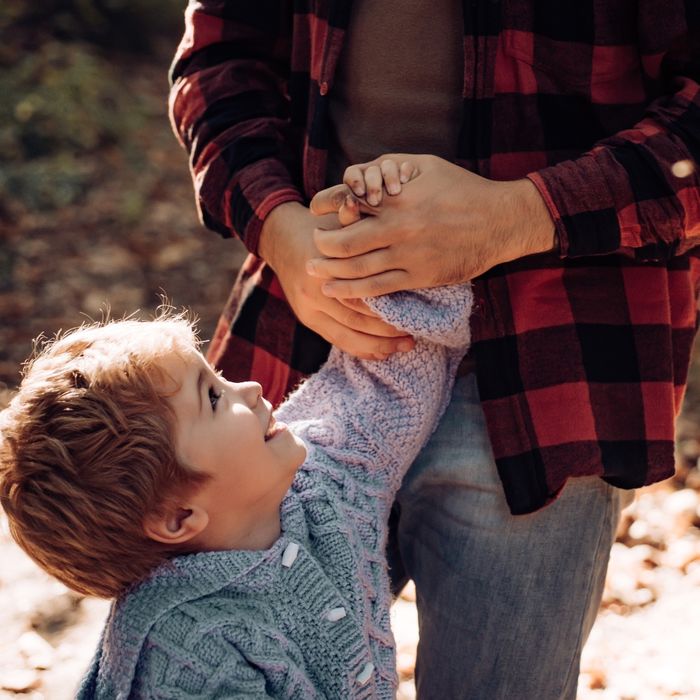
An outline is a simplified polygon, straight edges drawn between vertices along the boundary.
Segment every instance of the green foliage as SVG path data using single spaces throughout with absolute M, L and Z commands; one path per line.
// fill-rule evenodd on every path
M 7 96 L 0 104 L 0 149 L 6 158 L 13 160 L 27 160 L 63 151 L 78 153 L 89 151 L 101 145 L 115 142 L 138 126 L 140 116 L 127 91 L 122 78 L 108 61 L 94 54 L 89 47 L 53 41 L 40 46 L 38 51 L 28 54 L 13 69 L 0 73 L 0 94 Z
M 100 46 L 120 49 L 147 51 L 153 48 L 154 42 L 158 37 L 170 36 L 182 26 L 184 0 L 43 0 L 39 3 L 32 3 L 25 0 L 3 0 L 0 4 L 0 34 L 5 36 L 14 44 L 17 38 L 24 40 L 39 37 L 53 37 L 68 41 L 88 41 Z
M 5 166 L 0 174 L 0 199 L 19 201 L 31 209 L 51 209 L 67 205 L 78 199 L 87 186 L 89 171 L 80 158 L 107 145 L 128 141 L 144 121 L 144 109 L 138 97 L 130 93 L 124 80 L 109 61 L 95 53 L 91 46 L 50 41 L 27 54 L 13 67 L 0 73 L 0 93 L 5 97 L 0 103 L 0 148 Z
M 182 22 L 184 3 L 172 0 L 42 0 L 41 4 L 17 0 L 0 0 L 0 150 L 3 166 L 0 170 L 0 210 L 52 210 L 78 201 L 91 185 L 93 156 L 105 147 L 114 146 L 121 151 L 133 153 L 139 131 L 153 110 L 142 90 L 134 85 L 135 68 L 142 61 L 151 61 L 160 41 L 172 53 L 177 42 Z M 165 81 L 167 57 L 163 63 L 163 85 Z

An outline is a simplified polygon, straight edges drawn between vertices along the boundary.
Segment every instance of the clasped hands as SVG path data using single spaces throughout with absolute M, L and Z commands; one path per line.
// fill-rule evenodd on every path
M 411 349 L 414 341 L 374 316 L 360 299 L 406 289 L 440 286 L 470 280 L 498 264 L 553 248 L 554 224 L 541 197 L 529 179 L 502 182 L 485 179 L 435 156 L 392 154 L 346 169 L 342 184 L 328 188 L 314 196 L 309 210 L 295 202 L 276 207 L 265 222 L 259 253 L 275 269 L 290 304 L 301 321 L 338 347 L 359 357 L 382 359 L 394 352 Z

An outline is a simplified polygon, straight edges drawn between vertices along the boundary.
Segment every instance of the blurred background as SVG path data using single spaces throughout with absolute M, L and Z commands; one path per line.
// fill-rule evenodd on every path
M 197 221 L 186 156 L 171 133 L 167 118 L 167 69 L 181 34 L 184 0 L 44 0 L 40 3 L 0 0 L 0 408 L 17 385 L 22 361 L 30 354 L 34 338 L 102 317 L 107 310 L 115 317 L 138 310 L 153 313 L 164 293 L 175 306 L 187 305 L 200 317 L 202 337 L 210 337 L 243 255 L 242 245 L 205 230 Z M 678 474 L 673 480 L 642 491 L 623 519 L 613 554 L 601 613 L 584 657 L 578 697 L 616 699 L 700 698 L 697 633 L 700 617 L 700 369 L 694 366 L 678 439 Z M 72 594 L 39 571 L 12 543 L 0 514 L 0 698 L 68 698 L 89 659 L 106 611 L 106 603 Z M 413 595 L 409 586 L 393 610 L 399 650 L 400 698 L 413 698 L 413 668 L 417 636 Z

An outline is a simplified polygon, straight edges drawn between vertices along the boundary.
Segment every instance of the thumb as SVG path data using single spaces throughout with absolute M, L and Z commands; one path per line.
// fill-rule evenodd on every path
M 360 202 L 351 194 L 345 197 L 343 204 L 338 212 L 338 218 L 340 225 L 344 227 L 361 220 L 360 206 Z
M 310 203 L 309 208 L 314 215 L 318 216 L 330 213 L 337 213 L 345 203 L 347 195 L 351 194 L 350 188 L 343 184 L 339 184 L 320 191 L 313 197 Z

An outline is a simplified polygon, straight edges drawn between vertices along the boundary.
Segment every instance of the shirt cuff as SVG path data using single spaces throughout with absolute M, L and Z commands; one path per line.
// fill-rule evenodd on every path
M 258 256 L 259 241 L 264 221 L 274 208 L 286 202 L 295 202 L 304 203 L 304 197 L 291 181 L 287 171 L 281 163 L 272 159 L 267 159 L 248 168 L 232 186 L 230 190 L 230 216 L 234 224 L 234 230 L 239 231 L 242 240 L 248 251 Z
M 616 203 L 600 166 L 590 153 L 574 161 L 570 160 L 526 175 L 539 191 L 555 224 L 555 231 L 559 244 L 559 253 L 562 258 L 609 254 L 618 251 L 621 246 L 621 234 Z

